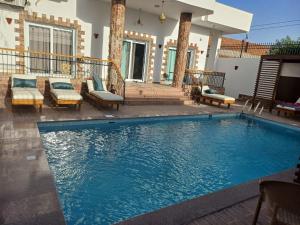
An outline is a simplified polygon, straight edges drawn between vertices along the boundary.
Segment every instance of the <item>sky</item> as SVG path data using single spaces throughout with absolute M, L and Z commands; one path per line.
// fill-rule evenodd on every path
M 216 1 L 254 14 L 253 17 L 252 25 L 259 25 L 263 24 L 276 23 L 272 25 L 267 25 L 268 27 L 281 26 L 286 26 L 280 28 L 272 29 L 267 29 L 262 26 L 258 26 L 250 28 L 252 29 L 263 28 L 265 29 L 249 31 L 248 40 L 252 42 L 274 42 L 278 39 L 284 38 L 288 35 L 294 39 L 300 38 L 300 0 L 218 0 Z M 246 35 L 244 34 L 242 35 L 230 35 L 229 37 L 244 39 Z M 299 20 L 288 23 L 277 23 L 278 22 L 287 21 L 291 21 L 294 20 Z M 296 26 L 287 26 L 288 25 L 292 25 L 294 24 L 299 24 Z

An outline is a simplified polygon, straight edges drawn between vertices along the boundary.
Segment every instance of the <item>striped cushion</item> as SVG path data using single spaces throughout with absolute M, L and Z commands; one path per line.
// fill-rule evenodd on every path
M 41 94 L 37 88 L 12 88 L 12 98 L 15 100 L 43 100 L 44 98 L 42 94 Z
M 78 99 L 78 101 L 83 99 L 81 95 L 74 90 L 55 89 L 52 89 L 51 92 L 58 100 L 73 100 L 77 101 Z

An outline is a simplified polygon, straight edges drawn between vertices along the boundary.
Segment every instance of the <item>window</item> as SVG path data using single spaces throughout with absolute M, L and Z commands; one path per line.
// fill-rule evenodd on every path
M 50 73 L 61 74 L 63 65 L 68 64 L 72 66 L 73 59 L 69 57 L 66 57 L 66 55 L 75 55 L 74 40 L 74 31 L 70 29 L 67 29 L 49 26 L 40 25 L 32 24 L 28 24 L 28 38 L 27 42 L 28 48 L 30 52 L 37 52 L 30 54 L 29 66 L 30 72 L 35 73 Z M 62 55 L 64 56 L 55 56 L 55 54 Z M 54 55 L 52 56 L 48 53 L 53 53 Z

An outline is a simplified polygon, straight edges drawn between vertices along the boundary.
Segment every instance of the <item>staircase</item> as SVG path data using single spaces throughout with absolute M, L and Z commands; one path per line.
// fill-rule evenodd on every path
M 184 92 L 180 89 L 165 85 L 157 84 L 148 84 L 142 83 L 126 82 L 126 93 L 125 104 L 130 105 L 190 105 L 194 102 L 187 96 L 185 96 Z

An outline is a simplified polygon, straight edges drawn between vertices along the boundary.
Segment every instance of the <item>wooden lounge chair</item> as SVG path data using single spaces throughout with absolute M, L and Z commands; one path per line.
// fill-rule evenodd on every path
M 108 91 L 106 85 L 105 81 L 104 81 L 100 79 L 98 82 L 101 82 L 101 88 L 96 89 L 94 84 L 95 80 L 87 80 L 88 93 L 86 93 L 86 97 L 90 99 L 93 103 L 103 105 L 111 105 L 113 108 L 113 104 L 117 106 L 117 110 L 119 110 L 119 105 L 123 103 L 124 99 L 123 97 L 112 93 Z
M 296 225 L 300 224 L 300 185 L 295 183 L 290 183 L 278 181 L 264 181 L 260 183 L 260 193 L 261 193 L 256 210 L 254 218 L 252 225 L 256 225 L 259 215 L 261 207 L 263 202 L 268 202 L 268 208 L 272 214 L 272 218 L 271 225 L 278 225 L 282 224 L 286 225 L 290 224 L 291 225 Z
M 70 79 L 64 78 L 49 78 L 50 88 L 50 95 L 52 99 L 55 106 L 64 105 L 73 105 L 78 106 L 78 109 L 80 109 L 82 102 L 83 99 L 81 95 L 75 91 Z
M 294 103 L 290 103 L 280 102 L 280 103 L 276 105 L 277 114 L 279 117 L 281 113 L 282 113 L 287 116 L 287 115 L 294 116 L 297 114 L 300 114 L 300 98 Z
M 30 75 L 18 74 L 13 74 L 11 78 L 11 86 L 12 100 L 12 104 L 13 106 L 18 105 L 30 105 L 37 106 L 41 113 L 44 99 L 44 97 L 40 92 L 37 87 L 37 80 L 35 76 Z
M 211 105 L 214 102 L 218 103 L 219 108 L 220 107 L 222 103 L 223 104 L 227 105 L 229 109 L 232 103 L 233 104 L 235 103 L 235 99 L 231 97 L 219 94 L 213 92 L 209 92 L 213 89 L 210 89 L 210 87 L 206 85 L 200 86 L 199 85 L 200 95 L 200 100 L 202 100 L 205 104 L 207 100 L 208 100 Z

